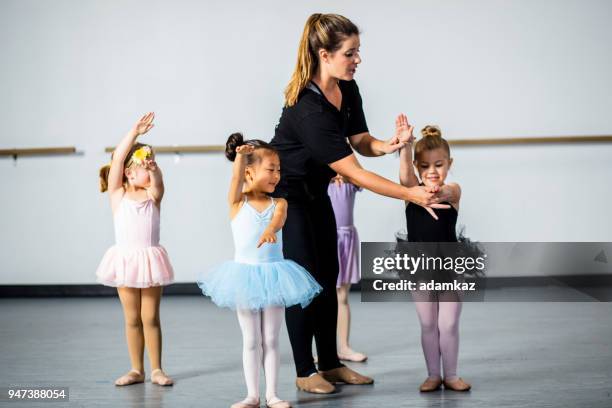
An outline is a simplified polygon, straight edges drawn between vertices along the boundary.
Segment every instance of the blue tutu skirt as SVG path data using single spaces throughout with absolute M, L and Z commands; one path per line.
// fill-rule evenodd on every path
M 202 276 L 197 282 L 204 295 L 209 296 L 214 303 L 221 307 L 227 307 L 233 309 L 245 309 L 258 310 L 272 306 L 287 307 L 300 304 L 304 309 L 322 289 L 315 279 L 302 267 L 293 261 L 285 259 L 280 261 L 256 264 L 249 264 L 232 261 L 225 262 Z

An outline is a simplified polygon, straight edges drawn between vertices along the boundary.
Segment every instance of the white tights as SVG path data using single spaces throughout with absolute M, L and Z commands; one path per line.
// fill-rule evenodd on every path
M 280 362 L 279 343 L 279 334 L 284 315 L 284 307 L 269 307 L 259 311 L 238 309 L 237 314 L 243 337 L 243 365 L 248 395 L 247 400 L 259 400 L 259 377 L 262 361 L 266 383 L 266 401 L 276 400 L 277 381 Z

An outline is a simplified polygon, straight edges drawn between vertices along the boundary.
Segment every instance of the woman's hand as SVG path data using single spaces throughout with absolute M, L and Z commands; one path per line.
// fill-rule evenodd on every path
M 405 146 L 406 142 L 401 142 L 397 132 L 396 133 L 393 137 L 388 140 L 383 142 L 380 146 L 379 148 L 383 153 L 388 154 L 392 153 L 400 149 Z
M 451 207 L 446 204 L 440 204 L 441 198 L 439 197 L 440 187 L 438 186 L 417 186 L 409 188 L 408 198 L 405 200 L 412 202 L 425 208 L 434 219 L 439 220 L 433 209 L 435 208 L 440 209 L 447 209 Z
M 132 132 L 136 135 L 142 135 L 148 132 L 154 126 L 153 121 L 155 116 L 154 112 L 149 112 L 141 117 L 135 124 L 132 129 Z
M 431 193 L 437 193 L 441 191 L 441 186 L 437 185 L 434 185 L 430 186 L 424 186 L 427 191 Z M 441 202 L 442 201 L 442 197 L 440 197 Z
M 415 139 L 413 135 L 413 126 L 409 124 L 405 114 L 399 114 L 395 121 L 396 127 L 396 131 L 394 136 L 381 144 L 380 150 L 386 154 L 392 153 L 406 146 L 412 146 L 412 144 Z
M 262 234 L 257 245 L 257 248 L 259 248 L 265 243 L 276 243 L 277 241 L 276 234 L 272 231 L 268 229 L 266 229 Z

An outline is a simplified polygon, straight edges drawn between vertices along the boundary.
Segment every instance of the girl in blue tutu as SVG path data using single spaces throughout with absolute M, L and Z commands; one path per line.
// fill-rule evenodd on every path
M 276 394 L 278 373 L 280 362 L 278 346 L 278 339 L 285 307 L 296 305 L 307 306 L 322 288 L 306 270 L 293 261 L 284 259 L 282 249 L 282 229 L 287 215 L 287 201 L 281 198 L 271 198 L 271 194 L 280 180 L 280 160 L 276 150 L 267 143 L 259 140 L 244 140 L 242 134 L 236 132 L 227 139 L 225 157 L 234 162 L 228 200 L 235 251 L 234 261 L 225 262 L 202 277 L 198 282 L 203 293 L 219 306 L 236 310 L 243 337 L 243 365 L 248 394 L 245 399 L 232 405 L 232 408 L 260 407 L 259 388 L 259 377 L 262 361 L 266 383 L 266 406 L 276 408 L 288 408 L 291 404 L 278 398 Z

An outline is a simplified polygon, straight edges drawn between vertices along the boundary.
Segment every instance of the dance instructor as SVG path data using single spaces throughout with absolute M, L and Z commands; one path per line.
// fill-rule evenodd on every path
M 299 389 L 314 393 L 331 393 L 336 389 L 332 383 L 371 384 L 373 379 L 362 375 L 341 364 L 337 356 L 336 341 L 337 307 L 336 282 L 339 271 L 334 213 L 327 191 L 330 180 L 337 173 L 349 179 L 352 183 L 382 195 L 413 202 L 425 207 L 433 214 L 430 208 L 449 208 L 437 203 L 448 200 L 448 192 L 419 187 L 406 188 L 361 167 L 350 146 L 364 156 L 379 156 L 397 151 L 407 143 L 396 135 L 387 141 L 378 140 L 369 134 L 357 85 L 353 79 L 357 67 L 361 60 L 359 54 L 359 30 L 348 18 L 334 14 L 313 14 L 307 20 L 299 46 L 297 66 L 285 91 L 285 106 L 271 143 L 278 151 L 281 159 L 281 180 L 273 195 L 288 199 L 287 219 L 283 229 L 283 249 L 285 258 L 293 260 L 307 269 L 324 289 L 305 310 L 298 305 L 286 309 L 286 322 L 297 373 L 296 385 Z M 314 364 L 312 352 L 313 335 L 317 346 L 319 372 Z

